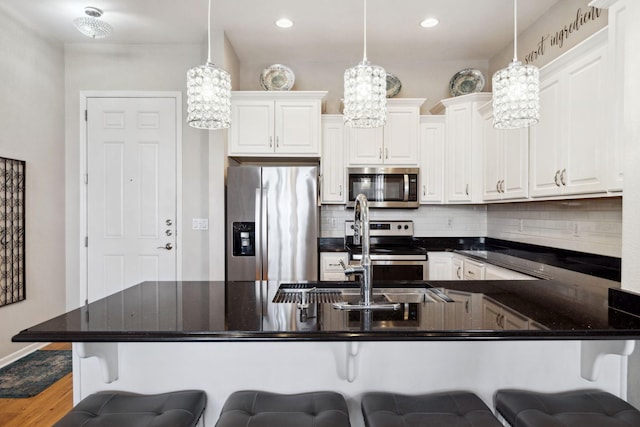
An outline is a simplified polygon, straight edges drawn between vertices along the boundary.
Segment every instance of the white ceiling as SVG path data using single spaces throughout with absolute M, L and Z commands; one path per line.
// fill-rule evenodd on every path
M 339 62 L 356 63 L 361 60 L 363 48 L 363 0 L 213 0 L 212 26 L 226 33 L 241 62 L 265 63 L 286 62 L 294 57 L 297 61 Z M 371 62 L 383 65 L 393 60 L 417 58 L 421 60 L 487 60 L 511 42 L 513 35 L 513 0 L 368 0 L 368 57 Z M 0 6 L 56 39 L 68 43 L 199 43 L 206 41 L 207 21 L 207 0 L 2 0 Z M 103 19 L 114 27 L 114 33 L 109 39 L 91 40 L 76 31 L 72 24 L 73 18 L 83 15 L 84 6 L 96 6 L 104 11 Z M 521 31 L 534 22 L 559 0 L 519 0 L 518 5 L 518 26 Z M 276 28 L 273 23 L 283 15 L 295 21 L 294 27 L 286 30 Z M 424 17 L 436 16 L 441 24 L 432 29 L 423 29 L 418 24 Z

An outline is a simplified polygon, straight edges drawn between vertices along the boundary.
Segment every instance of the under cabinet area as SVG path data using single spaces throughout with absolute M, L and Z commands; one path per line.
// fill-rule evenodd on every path
M 384 165 L 401 166 L 418 166 L 418 148 L 420 137 L 420 107 L 426 99 L 420 98 L 387 99 L 387 118 L 385 126 L 377 128 L 367 129 L 347 127 L 348 145 L 348 166 Z
M 609 173 L 609 161 L 614 155 L 608 139 L 612 133 L 610 115 L 609 67 L 607 53 L 607 33 L 605 29 L 540 70 L 540 122 L 531 128 L 530 166 L 531 174 L 531 197 L 537 197 L 597 193 L 606 193 Z
M 271 92 L 243 91 L 232 93 L 231 109 L 232 123 L 229 132 L 229 156 L 268 157 L 320 157 L 321 121 L 321 101 L 327 92 L 314 91 Z

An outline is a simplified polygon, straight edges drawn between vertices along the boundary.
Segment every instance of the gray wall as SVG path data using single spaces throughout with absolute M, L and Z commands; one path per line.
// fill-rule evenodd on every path
M 36 34 L 0 3 L 0 26 L 2 33 L 0 40 L 0 75 L 2 79 L 0 86 L 0 156 L 18 159 L 26 161 L 26 284 L 27 300 L 0 308 L 0 366 L 4 357 L 25 348 L 26 344 L 10 343 L 11 337 L 23 329 L 65 311 L 65 269 L 64 246 L 65 237 L 64 180 L 64 65 L 63 46 Z

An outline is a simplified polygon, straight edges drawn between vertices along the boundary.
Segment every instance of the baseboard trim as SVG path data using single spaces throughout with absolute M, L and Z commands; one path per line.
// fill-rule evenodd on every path
M 0 359 L 0 369 L 20 359 L 25 356 L 50 344 L 51 343 L 34 343 L 29 345 L 11 354 Z

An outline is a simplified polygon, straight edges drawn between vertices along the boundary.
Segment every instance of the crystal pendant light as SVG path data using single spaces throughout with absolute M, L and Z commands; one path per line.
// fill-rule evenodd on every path
M 208 29 L 208 58 L 206 64 L 189 69 L 187 73 L 187 121 L 190 126 L 202 129 L 224 129 L 230 127 L 231 103 L 231 81 L 229 72 L 215 66 L 211 61 L 211 0 L 209 0 Z
M 507 67 L 496 72 L 493 77 L 493 119 L 494 127 L 500 129 L 513 129 L 525 127 L 538 123 L 539 119 L 539 69 L 531 64 L 524 65 L 517 60 L 517 0 L 514 0 L 514 55 L 513 60 Z
M 364 50 L 363 61 L 359 64 L 346 70 L 344 74 L 344 108 L 343 112 L 344 122 L 347 126 L 361 128 L 371 128 L 383 126 L 386 121 L 386 72 L 384 68 L 369 63 L 367 59 L 366 50 L 366 0 L 364 0 Z
M 98 39 L 106 37 L 112 34 L 113 28 L 107 23 L 99 18 L 103 15 L 103 11 L 97 8 L 87 6 L 84 10 L 86 16 L 76 18 L 73 22 L 76 28 L 83 34 L 94 39 Z

